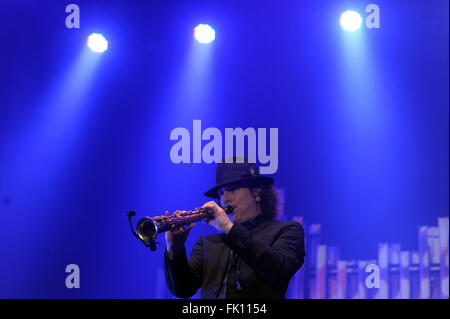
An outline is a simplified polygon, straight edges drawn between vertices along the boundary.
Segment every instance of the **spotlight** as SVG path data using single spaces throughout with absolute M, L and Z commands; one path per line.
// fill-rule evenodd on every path
M 362 18 L 357 11 L 348 10 L 340 15 L 340 24 L 344 30 L 350 31 L 354 31 L 360 28 L 362 22 Z
M 209 25 L 205 24 L 199 24 L 194 30 L 194 38 L 200 43 L 206 44 L 210 43 L 215 40 L 215 30 L 210 27 Z
M 108 46 L 108 42 L 107 41 L 103 36 L 102 34 L 94 33 L 88 37 L 87 42 L 88 47 L 94 52 L 98 53 L 102 53 L 107 50 Z

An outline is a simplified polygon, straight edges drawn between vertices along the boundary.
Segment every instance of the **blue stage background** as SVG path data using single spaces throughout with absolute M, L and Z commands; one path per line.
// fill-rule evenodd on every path
M 362 12 L 371 1 L 179 1 L 171 0 L 131 1 L 76 1 L 81 13 L 80 29 L 67 29 L 65 25 L 67 1 L 42 1 L 6 0 L 0 4 L 0 298 L 170 298 L 162 282 L 163 247 L 151 253 L 131 235 L 125 211 L 134 209 L 139 217 L 198 207 L 210 199 L 201 194 L 215 183 L 215 164 L 172 164 L 170 132 L 177 127 L 186 127 L 191 133 L 193 120 L 202 120 L 202 128 L 278 128 L 279 162 L 274 185 L 285 190 L 285 219 L 302 216 L 310 223 L 321 223 L 323 241 L 340 247 L 343 258 L 371 258 L 376 255 L 378 242 L 400 242 L 405 249 L 417 248 L 417 226 L 436 224 L 437 218 L 449 215 L 449 1 L 421 1 L 379 0 L 381 28 L 348 33 L 339 28 L 339 14 L 349 8 Z M 216 40 L 209 46 L 200 46 L 192 37 L 193 27 L 206 22 L 216 29 Z M 96 31 L 106 36 L 110 48 L 99 56 L 87 50 L 86 37 Z M 81 289 L 67 289 L 65 267 L 69 264 L 80 265 Z M 188 251 L 200 235 L 215 233 L 213 229 L 198 222 L 187 242 Z

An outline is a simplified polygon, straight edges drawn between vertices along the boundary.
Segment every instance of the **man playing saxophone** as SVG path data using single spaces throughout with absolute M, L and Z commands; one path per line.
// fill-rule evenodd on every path
M 260 175 L 258 166 L 245 159 L 243 163 L 219 163 L 216 172 L 216 185 L 205 193 L 206 196 L 220 200 L 222 206 L 230 206 L 234 209 L 231 220 L 222 207 L 213 201 L 205 203 L 202 207 L 213 210 L 215 219 L 209 222 L 220 230 L 219 234 L 199 237 L 188 259 L 184 243 L 193 224 L 186 228 L 179 227 L 165 233 L 167 247 L 164 256 L 165 279 L 168 287 L 172 294 L 181 298 L 190 298 L 201 288 L 201 297 L 209 299 L 263 298 L 284 298 L 290 279 L 304 263 L 305 252 L 303 227 L 298 222 L 286 222 L 276 220 L 277 195 L 272 178 Z M 175 214 L 181 214 L 178 210 Z

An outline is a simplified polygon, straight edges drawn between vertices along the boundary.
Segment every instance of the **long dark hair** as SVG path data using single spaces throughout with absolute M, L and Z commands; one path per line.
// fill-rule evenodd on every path
M 277 217 L 278 191 L 277 193 L 276 189 L 271 185 L 263 185 L 265 186 L 253 187 L 249 190 L 255 199 L 259 196 L 260 200 L 258 203 L 261 207 L 262 215 L 270 219 L 273 219 Z

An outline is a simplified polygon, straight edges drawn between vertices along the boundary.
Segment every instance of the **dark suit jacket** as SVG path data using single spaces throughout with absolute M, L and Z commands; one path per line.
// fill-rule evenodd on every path
M 230 255 L 230 248 L 238 257 L 238 261 L 240 290 L 234 287 L 227 287 L 226 298 L 284 298 L 290 279 L 303 264 L 305 255 L 304 234 L 303 226 L 296 222 L 287 222 L 258 218 L 248 223 L 242 224 L 235 222 L 228 234 L 220 234 L 200 237 L 196 243 L 188 260 L 186 254 L 186 250 L 170 259 L 166 250 L 164 261 L 165 276 L 167 285 L 172 294 L 181 298 L 189 298 L 201 287 L 201 297 L 211 299 L 217 298 L 227 269 Z

